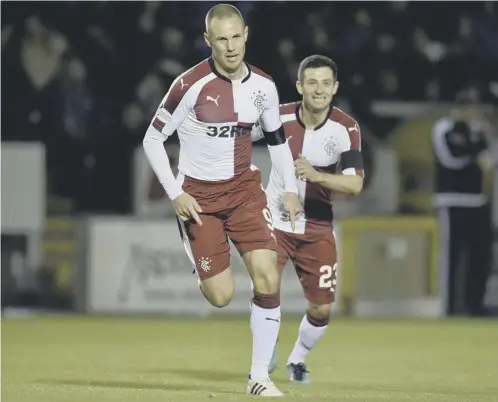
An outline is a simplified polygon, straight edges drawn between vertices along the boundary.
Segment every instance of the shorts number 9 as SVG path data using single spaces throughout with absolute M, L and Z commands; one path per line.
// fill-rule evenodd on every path
M 269 228 L 273 233 L 274 229 L 272 222 L 272 217 L 271 213 L 268 208 L 264 208 L 262 211 L 265 220 L 266 220 L 268 228 Z

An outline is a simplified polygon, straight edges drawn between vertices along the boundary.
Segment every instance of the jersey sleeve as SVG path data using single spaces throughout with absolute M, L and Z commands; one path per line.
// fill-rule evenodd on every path
M 282 124 L 280 117 L 280 112 L 279 97 L 277 89 L 274 83 L 272 81 L 268 94 L 266 94 L 266 101 L 262 112 L 260 117 L 261 129 L 267 132 L 274 132 L 278 130 Z
M 188 93 L 181 90 L 181 86 L 177 79 L 173 84 L 161 103 L 145 135 L 143 142 L 143 147 L 148 160 L 159 181 L 162 185 L 170 199 L 174 199 L 183 193 L 182 186 L 177 182 L 171 169 L 169 159 L 164 147 L 164 141 L 176 131 L 181 125 L 187 116 L 191 108 Z
M 264 134 L 259 121 L 253 126 L 253 128 L 251 133 L 252 141 L 254 142 L 258 141 L 264 138 Z
M 363 162 L 361 151 L 361 133 L 359 125 L 356 121 L 352 120 L 351 123 L 346 125 L 345 128 L 348 132 L 350 143 L 349 147 L 342 152 L 340 158 L 341 162 L 342 174 L 349 175 L 358 175 L 364 177 Z
M 175 131 L 183 122 L 188 115 L 191 108 L 190 101 L 189 92 L 181 90 L 181 83 L 176 80 L 172 85 L 170 89 L 161 102 L 152 121 L 151 126 L 154 128 L 166 138 L 173 134 Z

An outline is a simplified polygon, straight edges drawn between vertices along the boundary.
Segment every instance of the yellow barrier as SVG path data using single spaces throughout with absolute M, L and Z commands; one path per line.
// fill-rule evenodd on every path
M 50 218 L 46 220 L 44 237 L 41 244 L 41 249 L 43 254 L 44 268 L 53 272 L 56 284 L 59 290 L 66 291 L 71 291 L 72 287 L 71 279 L 74 273 L 76 262 L 76 226 L 76 220 L 70 217 L 62 217 L 58 218 Z
M 341 291 L 340 295 L 343 312 L 347 309 L 356 298 L 356 256 L 358 255 L 356 238 L 358 233 L 362 230 L 418 230 L 428 233 L 430 237 L 430 263 L 428 268 L 429 272 L 429 294 L 426 296 L 436 296 L 438 292 L 438 265 L 439 243 L 439 232 L 437 220 L 433 217 L 425 216 L 388 216 L 384 217 L 374 216 L 350 218 L 340 220 L 340 231 L 339 252 L 341 260 Z

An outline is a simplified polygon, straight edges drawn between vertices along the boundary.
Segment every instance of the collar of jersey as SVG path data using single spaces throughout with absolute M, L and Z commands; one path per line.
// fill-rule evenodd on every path
M 302 101 L 297 103 L 295 111 L 296 119 L 299 124 L 305 129 L 305 132 L 307 130 L 305 125 L 302 121 L 299 115 L 299 111 L 301 106 L 302 106 Z M 330 103 L 328 113 L 326 117 L 322 123 L 315 127 L 313 131 L 316 131 L 320 129 L 325 125 L 331 114 L 333 107 L 332 103 L 331 105 Z
M 231 83 L 232 81 L 227 77 L 221 74 L 216 68 L 213 60 L 212 57 L 209 57 L 208 61 L 211 69 L 214 74 L 219 78 L 226 81 Z M 243 78 L 242 83 L 244 83 L 250 78 L 251 74 L 251 70 L 249 65 L 244 61 L 244 63 L 246 67 L 248 72 L 246 76 Z

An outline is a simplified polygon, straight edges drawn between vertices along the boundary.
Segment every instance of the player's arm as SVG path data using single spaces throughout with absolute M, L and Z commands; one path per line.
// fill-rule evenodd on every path
M 175 131 L 182 123 L 188 114 L 188 106 L 185 94 L 181 93 L 176 86 L 177 82 L 174 82 L 169 91 L 161 103 L 153 119 L 146 132 L 143 142 L 143 147 L 148 160 L 159 181 L 165 190 L 169 198 L 173 200 L 183 193 L 182 187 L 176 180 L 172 171 L 169 159 L 164 147 L 164 143 Z
M 301 177 L 310 182 L 318 184 L 328 189 L 339 192 L 356 195 L 362 191 L 364 174 L 363 165 L 363 161 L 361 153 L 361 136 L 358 124 L 353 125 L 355 126 L 348 127 L 348 131 L 350 140 L 350 144 L 349 149 L 344 150 L 340 156 L 340 165 L 342 169 L 342 174 L 334 174 L 322 172 L 315 170 L 307 160 L 300 155 L 296 162 L 296 176 Z
M 363 177 L 357 173 L 357 169 L 353 167 L 343 170 L 342 174 L 333 174 L 318 172 L 316 178 L 314 182 L 324 187 L 335 191 L 354 195 L 358 194 L 362 191 L 363 187 Z
M 272 164 L 282 177 L 284 181 L 285 192 L 298 194 L 298 190 L 294 173 L 294 163 L 291 151 L 285 135 L 285 131 L 280 119 L 279 102 L 278 92 L 274 84 L 267 98 L 267 103 L 265 108 L 260 117 L 260 127 L 262 136 L 266 139 Z
M 486 142 L 483 136 L 477 135 L 477 139 L 472 135 L 470 126 L 464 122 L 454 122 L 450 119 L 445 118 L 437 122 L 433 127 L 431 135 L 435 157 L 437 158 L 440 163 L 448 168 L 459 169 L 465 166 L 482 151 L 486 148 Z
M 457 121 L 444 134 L 446 145 L 450 153 L 455 157 L 474 157 L 476 156 L 487 148 L 487 143 L 483 131 L 479 130 L 473 133 L 469 123 L 462 121 Z
M 256 142 L 264 138 L 265 138 L 261 125 L 260 121 L 258 120 L 255 125 L 254 125 L 252 130 L 251 135 L 252 142 Z

